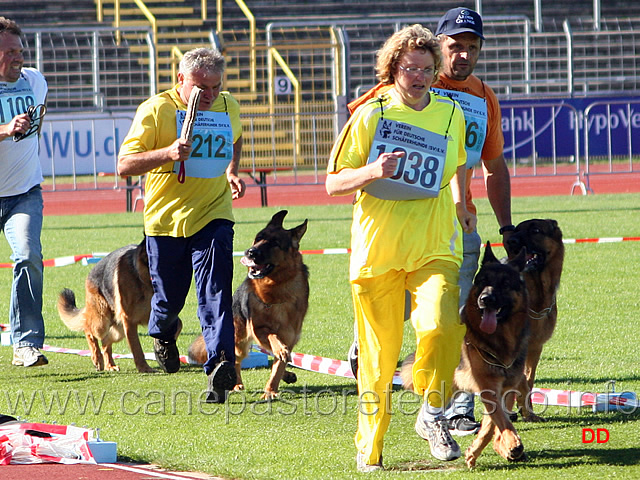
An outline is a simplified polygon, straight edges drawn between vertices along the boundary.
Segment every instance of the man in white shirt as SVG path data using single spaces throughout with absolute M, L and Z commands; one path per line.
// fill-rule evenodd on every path
M 9 316 L 14 350 L 12 365 L 27 367 L 45 365 L 49 361 L 40 351 L 43 345 L 45 333 L 42 311 L 43 274 L 42 248 L 40 240 L 43 220 L 43 204 L 41 186 L 43 180 L 39 157 L 39 133 L 42 119 L 46 110 L 44 106 L 47 94 L 47 83 L 43 75 L 33 68 L 24 68 L 23 47 L 20 28 L 14 21 L 0 16 L 0 163 L 2 170 L 0 177 L 0 226 L 12 250 L 11 258 L 14 264 Z

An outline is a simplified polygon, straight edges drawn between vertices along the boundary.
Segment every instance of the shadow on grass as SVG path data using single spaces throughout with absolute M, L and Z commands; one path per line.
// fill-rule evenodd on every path
M 625 466 L 640 465 L 640 448 L 635 447 L 631 448 L 600 448 L 597 446 L 590 447 L 586 446 L 581 448 L 532 451 L 528 452 L 529 457 L 535 464 L 530 466 L 536 468 L 546 468 L 550 466 L 557 467 L 568 467 L 589 464 L 596 464 L 616 466 Z
M 608 387 L 610 392 L 610 381 L 615 381 L 617 390 L 621 391 L 619 385 L 621 385 L 625 382 L 636 382 L 640 381 L 640 375 L 629 375 L 627 376 L 618 376 L 614 379 L 607 377 L 595 377 L 591 378 L 579 377 L 567 377 L 565 376 L 561 378 L 547 377 L 536 377 L 536 385 L 544 384 L 547 385 L 556 385 L 563 390 L 570 390 L 572 383 L 596 385 L 601 388 L 596 393 L 605 393 Z
M 607 208 L 605 205 L 601 208 L 597 208 L 597 205 L 591 205 L 590 208 L 579 208 L 568 210 L 564 209 L 552 210 L 537 210 L 519 211 L 513 212 L 522 215 L 539 216 L 539 218 L 549 218 L 550 215 L 555 214 L 566 214 L 577 215 L 587 213 L 604 212 L 602 211 L 611 212 L 618 211 L 623 212 L 627 212 L 636 210 L 640 210 L 640 207 L 633 207 Z
M 143 234 L 141 225 L 139 223 L 131 224 L 122 223 L 120 224 L 98 225 L 93 224 L 87 225 L 54 226 L 43 226 L 42 231 L 74 231 L 89 230 L 93 231 L 98 230 L 122 230 L 134 228 L 141 228 L 141 239 Z
M 501 458 L 480 456 L 474 471 L 506 471 L 525 470 L 533 472 L 537 469 L 566 468 L 590 465 L 617 466 L 634 466 L 640 464 L 640 448 L 620 448 L 616 449 L 592 447 L 585 446 L 581 448 L 545 450 L 526 450 L 527 460 L 509 463 Z M 387 471 L 408 472 L 447 472 L 468 470 L 464 461 L 464 451 L 461 459 L 449 463 L 445 463 L 434 460 L 422 460 L 399 463 L 386 469 Z

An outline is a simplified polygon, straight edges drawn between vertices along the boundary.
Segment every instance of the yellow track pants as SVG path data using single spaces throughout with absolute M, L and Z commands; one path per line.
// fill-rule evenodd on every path
M 459 270 L 455 263 L 443 260 L 436 260 L 413 272 L 391 271 L 378 277 L 361 279 L 351 282 L 355 316 L 358 332 L 358 390 L 359 394 L 358 427 L 355 439 L 357 449 L 364 454 L 366 463 L 375 464 L 379 460 L 383 447 L 383 439 L 390 422 L 392 384 L 403 340 L 405 301 L 405 289 L 411 293 L 411 320 L 416 333 L 416 355 L 413 373 L 414 391 L 426 398 L 431 406 L 444 408 L 451 397 L 453 373 L 460 360 L 460 348 L 466 329 L 460 322 L 458 307 L 459 288 L 457 284 Z

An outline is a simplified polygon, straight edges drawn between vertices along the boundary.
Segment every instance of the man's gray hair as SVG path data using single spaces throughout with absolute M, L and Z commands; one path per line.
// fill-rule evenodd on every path
M 223 74 L 225 69 L 225 61 L 223 55 L 216 49 L 198 48 L 189 51 L 185 53 L 179 64 L 179 71 L 184 74 L 190 74 L 199 70 L 204 70 L 211 74 Z

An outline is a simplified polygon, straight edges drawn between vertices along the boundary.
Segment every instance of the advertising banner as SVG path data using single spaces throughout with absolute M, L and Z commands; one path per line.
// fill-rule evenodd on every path
M 40 144 L 40 158 L 43 174 L 47 176 L 56 175 L 87 175 L 102 172 L 115 174 L 118 150 L 130 127 L 133 117 L 133 112 L 115 115 L 95 114 L 47 114 L 41 131 Z
M 584 157 L 587 147 L 589 156 L 617 156 L 640 155 L 640 97 L 586 97 L 580 98 L 538 99 L 501 101 L 502 113 L 502 125 L 505 138 L 505 156 L 511 158 L 515 148 L 515 158 L 531 157 L 535 153 L 537 157 L 573 157 L 577 154 Z

